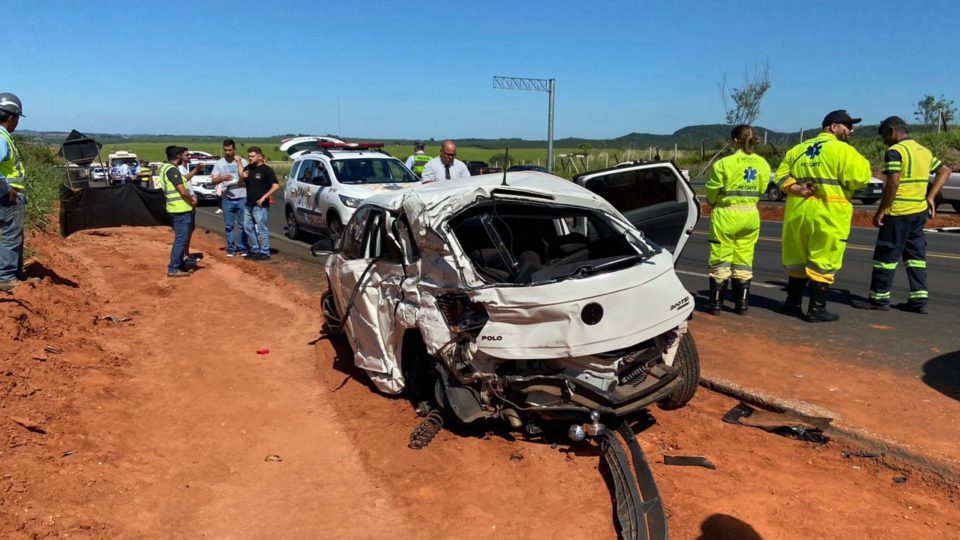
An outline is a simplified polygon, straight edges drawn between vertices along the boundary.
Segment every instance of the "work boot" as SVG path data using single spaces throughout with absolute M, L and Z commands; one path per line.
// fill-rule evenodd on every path
M 732 291 L 735 304 L 735 312 L 740 315 L 744 315 L 748 312 L 749 302 L 749 292 L 751 280 L 732 279 Z
M 831 322 L 836 321 L 840 318 L 838 314 L 828 312 L 826 309 L 827 299 L 830 287 L 830 283 L 810 281 L 810 301 L 807 313 L 805 319 L 808 322 Z
M 897 309 L 915 313 L 920 314 L 928 314 L 928 309 L 927 305 L 915 302 L 905 302 L 896 305 Z
M 785 301 L 781 306 L 784 313 L 799 317 L 803 317 L 802 302 L 804 293 L 808 283 L 808 278 L 803 278 L 789 277 L 787 287 L 787 297 Z
M 707 307 L 707 311 L 712 314 L 718 315 L 722 312 L 723 302 L 728 281 L 726 280 L 719 282 L 712 278 L 708 278 L 710 287 L 709 300 Z
M 873 299 L 869 299 L 865 300 L 861 299 L 856 299 L 851 302 L 852 307 L 865 310 L 888 311 L 890 308 L 890 304 L 886 302 L 879 302 Z

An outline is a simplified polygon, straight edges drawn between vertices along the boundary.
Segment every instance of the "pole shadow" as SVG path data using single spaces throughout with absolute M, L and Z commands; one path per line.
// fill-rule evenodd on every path
M 706 519 L 701 525 L 701 533 L 696 540 L 762 540 L 762 536 L 749 524 L 735 517 L 724 514 L 713 514 Z
M 923 375 L 922 379 L 924 383 L 948 397 L 960 401 L 960 350 L 938 356 L 926 362 L 923 366 Z

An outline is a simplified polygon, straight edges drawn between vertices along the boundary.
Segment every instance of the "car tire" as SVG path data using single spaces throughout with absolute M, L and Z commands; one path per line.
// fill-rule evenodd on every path
M 337 336 L 341 330 L 342 321 L 339 315 L 335 300 L 331 292 L 327 289 L 321 297 L 321 311 L 323 315 L 323 328 L 325 333 L 329 336 Z
M 765 197 L 767 201 L 773 202 L 777 202 L 783 200 L 783 192 L 775 185 L 770 185 L 767 189 L 765 193 Z
M 658 406 L 664 410 L 674 410 L 684 407 L 694 396 L 699 385 L 700 377 L 700 365 L 698 351 L 691 332 L 687 331 L 681 338 L 674 362 L 674 367 L 678 368 L 679 374 L 682 379 L 680 385 L 676 387 L 672 395 L 658 402 Z
M 337 235 L 337 236 L 342 235 L 344 226 L 338 215 L 332 213 L 327 220 L 327 227 L 328 231 L 332 236 Z
M 297 240 L 301 237 L 299 227 L 296 221 L 295 213 L 292 209 L 288 208 L 285 210 L 286 224 L 285 233 L 287 237 L 293 240 Z
M 871 205 L 875 204 L 880 200 L 876 198 L 866 198 L 864 199 L 860 199 L 861 203 L 865 205 Z

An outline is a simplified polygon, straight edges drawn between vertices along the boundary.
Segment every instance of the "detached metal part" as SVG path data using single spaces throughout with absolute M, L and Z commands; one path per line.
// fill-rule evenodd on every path
M 650 468 L 633 431 L 627 422 L 621 422 L 615 431 L 625 440 L 630 451 L 633 467 L 631 473 L 630 462 L 615 433 L 606 427 L 601 428 L 598 436 L 603 454 L 603 459 L 609 468 L 614 488 L 615 509 L 620 538 L 624 540 L 667 540 L 668 531 L 663 503 Z

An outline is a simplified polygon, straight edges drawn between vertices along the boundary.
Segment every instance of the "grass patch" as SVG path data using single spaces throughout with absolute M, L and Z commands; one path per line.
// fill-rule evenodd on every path
M 15 143 L 23 159 L 26 172 L 26 189 L 27 205 L 25 219 L 25 229 L 33 229 L 48 230 L 52 223 L 52 215 L 59 200 L 59 186 L 65 179 L 63 166 L 49 146 L 20 136 L 15 136 Z

